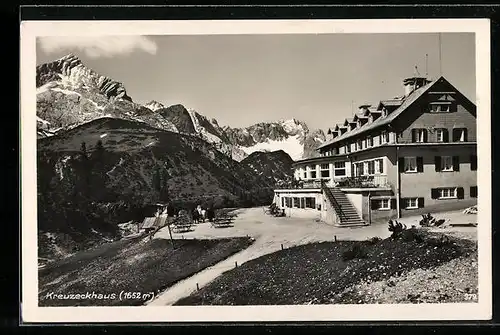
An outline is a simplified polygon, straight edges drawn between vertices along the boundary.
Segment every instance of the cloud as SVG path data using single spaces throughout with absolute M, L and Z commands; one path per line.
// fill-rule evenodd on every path
M 156 42 L 145 36 L 63 36 L 39 37 L 39 44 L 42 50 L 46 53 L 53 53 L 65 50 L 72 51 L 78 50 L 85 53 L 90 58 L 109 57 L 131 53 L 134 51 L 142 51 L 154 55 L 157 51 L 157 47 Z

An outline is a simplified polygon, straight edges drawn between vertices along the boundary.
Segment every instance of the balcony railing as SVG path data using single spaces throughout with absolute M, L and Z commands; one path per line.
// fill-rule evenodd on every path
M 377 175 L 372 176 L 366 176 L 346 177 L 337 180 L 333 180 L 328 178 L 309 180 L 298 180 L 283 182 L 277 185 L 277 188 L 286 189 L 321 189 L 323 180 L 324 185 L 328 187 L 353 188 L 375 188 L 377 187 L 392 188 L 392 185 L 387 181 L 387 176 Z
M 337 187 L 344 188 L 371 188 L 382 187 L 391 188 L 391 186 L 387 179 L 387 176 L 375 175 L 373 176 L 363 176 L 347 177 L 342 179 L 337 182 Z

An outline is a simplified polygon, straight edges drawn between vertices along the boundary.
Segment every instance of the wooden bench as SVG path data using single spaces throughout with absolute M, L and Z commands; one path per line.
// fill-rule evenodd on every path
M 172 227 L 172 231 L 177 233 L 186 232 L 190 231 L 193 225 L 194 224 L 188 223 L 186 224 L 174 224 L 170 227 Z
M 213 221 L 214 222 L 211 222 L 212 227 L 226 227 L 234 223 L 234 218 L 236 217 L 229 215 L 223 215 L 221 216 L 216 216 Z

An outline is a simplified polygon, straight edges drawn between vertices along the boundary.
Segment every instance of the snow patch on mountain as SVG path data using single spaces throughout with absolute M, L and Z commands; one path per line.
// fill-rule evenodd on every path
M 251 153 L 260 151 L 263 152 L 269 152 L 281 150 L 285 151 L 294 160 L 298 160 L 302 158 L 303 152 L 303 146 L 301 143 L 300 136 L 299 134 L 291 136 L 284 140 L 269 140 L 265 142 L 258 143 L 254 146 L 246 147 L 240 146 L 239 148 L 244 151 L 248 155 L 252 154 Z
M 157 101 L 153 100 L 144 105 L 144 107 L 148 108 L 153 111 L 155 111 L 159 109 L 165 108 L 165 106 L 161 103 Z

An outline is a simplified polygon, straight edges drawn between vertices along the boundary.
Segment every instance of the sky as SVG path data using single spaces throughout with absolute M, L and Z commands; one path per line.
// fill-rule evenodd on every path
M 143 104 L 155 99 L 165 105 L 182 104 L 210 118 L 215 118 L 221 126 L 244 127 L 260 122 L 267 122 L 293 118 L 306 122 L 309 128 L 326 130 L 352 115 L 357 106 L 364 104 L 376 104 L 381 100 L 404 94 L 402 80 L 417 73 L 435 79 L 442 75 L 471 100 L 475 102 L 475 42 L 473 33 L 441 33 L 419 34 L 315 34 L 293 35 L 182 35 L 148 36 L 48 37 L 37 38 L 37 64 L 49 62 L 73 52 L 84 64 L 98 73 L 123 83 L 129 96 L 136 102 Z

